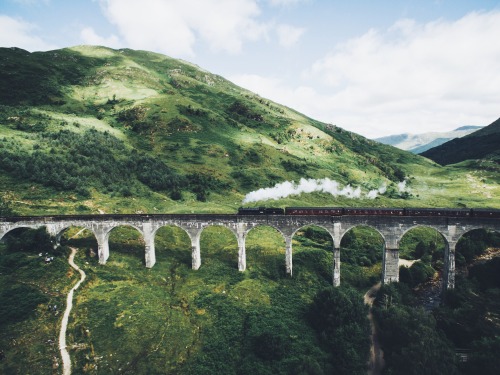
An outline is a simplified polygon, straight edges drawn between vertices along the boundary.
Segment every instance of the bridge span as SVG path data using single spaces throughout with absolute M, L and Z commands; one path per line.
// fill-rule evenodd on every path
M 158 229 L 164 226 L 175 226 L 184 230 L 190 238 L 192 247 L 192 269 L 197 270 L 201 265 L 200 239 L 202 231 L 209 226 L 220 226 L 228 228 L 235 235 L 238 245 L 238 271 L 246 271 L 246 256 L 245 243 L 248 232 L 257 226 L 264 225 L 274 228 L 283 236 L 286 245 L 285 262 L 286 272 L 291 276 L 293 268 L 292 255 L 292 238 L 297 231 L 306 226 L 313 225 L 323 228 L 330 234 L 333 240 L 333 252 L 334 258 L 332 276 L 334 286 L 340 285 L 340 244 L 344 234 L 355 226 L 367 226 L 376 230 L 384 239 L 383 266 L 382 282 L 387 283 L 399 281 L 399 244 L 404 234 L 412 228 L 423 226 L 433 228 L 443 237 L 445 245 L 444 264 L 444 287 L 453 289 L 455 281 L 455 247 L 458 240 L 467 232 L 477 229 L 500 231 L 500 219 L 468 217 L 464 218 L 448 217 L 417 217 L 373 215 L 333 216 L 269 215 L 170 214 L 132 214 L 128 215 L 86 215 L 11 217 L 0 218 L 0 239 L 11 230 L 18 228 L 33 228 L 46 227 L 47 231 L 59 241 L 64 231 L 73 226 L 89 229 L 97 238 L 99 263 L 105 264 L 109 256 L 109 236 L 111 231 L 118 226 L 130 226 L 135 228 L 142 234 L 145 244 L 145 266 L 151 268 L 156 263 L 155 248 L 155 236 Z

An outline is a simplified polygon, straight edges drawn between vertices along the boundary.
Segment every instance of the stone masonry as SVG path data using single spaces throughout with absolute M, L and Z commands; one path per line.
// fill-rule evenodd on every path
M 209 226 L 221 226 L 227 228 L 235 235 L 238 245 L 238 271 L 246 271 L 246 259 L 245 242 L 247 234 L 254 228 L 261 225 L 269 226 L 277 230 L 283 237 L 286 245 L 285 264 L 286 272 L 291 276 L 293 272 L 292 247 L 292 238 L 297 231 L 306 226 L 313 225 L 323 228 L 332 236 L 334 246 L 332 278 L 335 286 L 340 285 L 341 270 L 340 265 L 341 240 L 345 233 L 356 226 L 367 226 L 376 230 L 384 239 L 383 268 L 382 282 L 387 283 L 399 281 L 399 243 L 404 234 L 412 228 L 423 226 L 436 229 L 443 238 L 446 245 L 444 263 L 444 287 L 454 288 L 455 264 L 455 246 L 460 237 L 472 230 L 481 228 L 500 231 L 500 219 L 470 218 L 373 216 L 320 216 L 262 215 L 164 214 L 159 215 L 100 215 L 54 216 L 0 218 L 0 239 L 11 230 L 24 227 L 33 228 L 46 227 L 48 232 L 59 240 L 63 232 L 70 227 L 75 226 L 90 230 L 97 238 L 99 262 L 105 264 L 109 256 L 109 236 L 111 231 L 118 226 L 129 226 L 139 230 L 145 242 L 145 252 L 144 259 L 146 267 L 152 268 L 156 262 L 155 249 L 155 236 L 158 229 L 164 226 L 175 226 L 184 230 L 191 240 L 192 254 L 192 269 L 197 270 L 202 264 L 200 241 L 202 231 Z

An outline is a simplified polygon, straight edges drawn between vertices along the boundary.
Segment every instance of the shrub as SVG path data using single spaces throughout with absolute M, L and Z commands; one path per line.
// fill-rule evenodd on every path
M 330 364 L 332 368 L 332 373 L 349 374 L 362 374 L 366 372 L 365 365 L 369 349 L 369 336 L 370 328 L 367 316 L 367 307 L 363 302 L 362 296 L 354 289 L 342 287 L 329 287 L 317 293 L 308 312 L 308 321 L 316 331 L 318 338 L 325 347 L 329 349 L 331 355 Z
M 9 233 L 5 236 L 7 245 L 6 248 L 8 252 L 21 252 L 52 253 L 54 249 L 51 236 L 48 234 L 45 227 L 43 227 L 36 229 L 29 229 L 23 228 Z
M 43 293 L 38 290 L 26 285 L 13 284 L 15 285 L 9 285 L 7 288 L 0 291 L 0 301 L 3 301 L 0 305 L 0 326 L 24 320 L 31 315 L 39 304 L 44 303 L 49 299 Z

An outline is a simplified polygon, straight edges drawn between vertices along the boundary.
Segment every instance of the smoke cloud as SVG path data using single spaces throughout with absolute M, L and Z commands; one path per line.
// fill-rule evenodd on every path
M 273 187 L 259 189 L 249 193 L 244 198 L 243 203 L 248 203 L 252 202 L 269 200 L 271 199 L 276 200 L 287 197 L 291 195 L 299 195 L 303 193 L 321 192 L 330 194 L 333 196 L 341 196 L 353 199 L 358 199 L 363 198 L 374 199 L 380 194 L 384 194 L 386 190 L 386 186 L 384 185 L 377 189 L 372 190 L 365 194 L 362 194 L 360 186 L 355 188 L 349 185 L 343 187 L 337 182 L 328 178 L 318 179 L 306 179 L 302 178 L 298 183 L 291 181 L 287 181 L 277 184 Z
M 402 192 L 406 191 L 406 180 L 402 181 L 397 184 L 399 193 L 404 193 Z
M 371 199 L 375 199 L 379 194 L 381 195 L 385 193 L 387 189 L 387 187 L 385 184 L 380 187 L 380 188 L 369 191 L 366 195 L 366 198 Z

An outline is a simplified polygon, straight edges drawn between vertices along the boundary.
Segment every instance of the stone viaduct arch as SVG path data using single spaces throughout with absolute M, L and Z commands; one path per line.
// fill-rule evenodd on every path
M 455 247 L 458 240 L 467 232 L 478 229 L 500 230 L 500 220 L 491 218 L 470 218 L 387 216 L 309 216 L 295 215 L 227 215 L 161 214 L 159 215 L 108 215 L 54 216 L 0 218 L 0 239 L 11 230 L 24 227 L 33 228 L 46 227 L 48 232 L 58 239 L 64 230 L 72 226 L 78 226 L 89 230 L 95 235 L 98 245 L 99 263 L 105 264 L 109 256 L 109 233 L 117 226 L 132 226 L 141 233 L 145 242 L 145 265 L 149 268 L 153 267 L 156 261 L 155 248 L 155 236 L 158 229 L 164 226 L 175 226 L 184 230 L 190 238 L 192 247 L 192 269 L 197 270 L 201 265 L 200 238 L 203 230 L 208 226 L 216 225 L 228 228 L 236 237 L 238 244 L 238 269 L 244 272 L 246 268 L 246 257 L 245 242 L 247 234 L 254 228 L 260 225 L 270 226 L 278 231 L 285 238 L 286 249 L 285 260 L 286 272 L 292 276 L 293 271 L 292 252 L 292 239 L 294 234 L 304 226 L 313 225 L 323 228 L 332 236 L 334 260 L 332 273 L 334 286 L 340 285 L 340 245 L 342 237 L 352 228 L 358 226 L 368 226 L 379 232 L 384 241 L 383 268 L 383 283 L 399 281 L 399 243 L 404 234 L 415 227 L 424 226 L 436 229 L 445 240 L 444 283 L 445 288 L 453 288 L 455 280 Z

